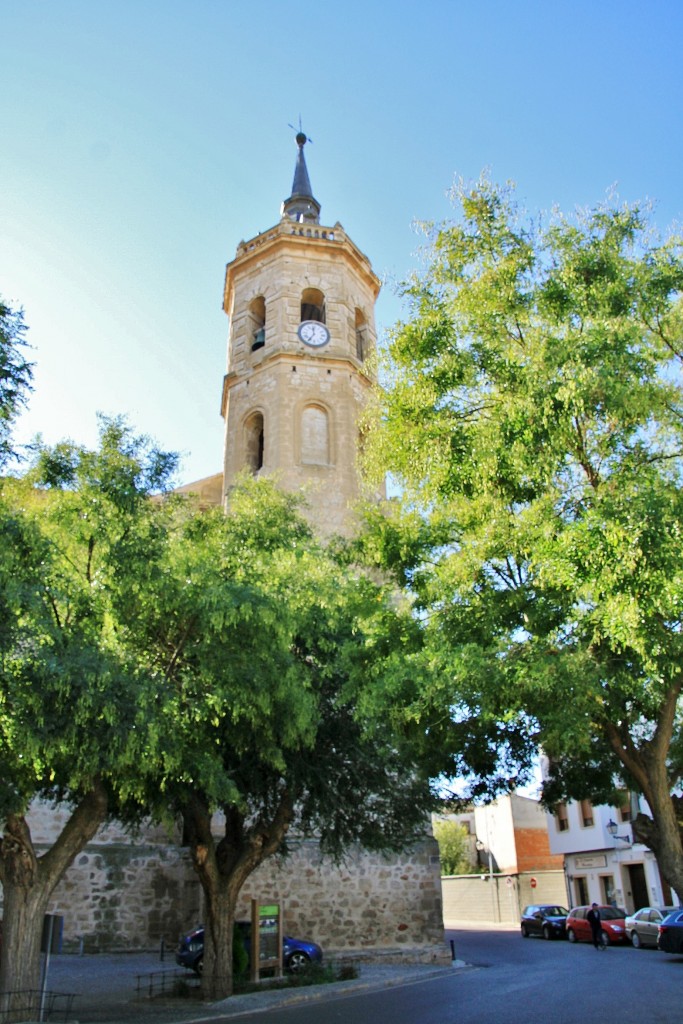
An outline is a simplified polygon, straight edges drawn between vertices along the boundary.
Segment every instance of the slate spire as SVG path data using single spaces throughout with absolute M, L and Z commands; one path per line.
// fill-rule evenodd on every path
M 298 222 L 319 223 L 320 205 L 313 196 L 304 154 L 304 147 L 308 139 L 300 129 L 295 136 L 298 149 L 291 196 L 282 203 L 282 216 Z

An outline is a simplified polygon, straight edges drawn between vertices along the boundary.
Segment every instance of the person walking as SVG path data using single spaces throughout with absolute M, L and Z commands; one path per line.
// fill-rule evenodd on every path
M 605 944 L 603 938 L 600 912 L 597 903 L 594 902 L 585 917 L 591 928 L 593 944 L 596 949 L 605 949 Z

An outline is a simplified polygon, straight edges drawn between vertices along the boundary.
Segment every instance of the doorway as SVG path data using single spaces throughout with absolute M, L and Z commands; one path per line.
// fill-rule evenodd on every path
M 600 876 L 600 880 L 602 893 L 602 902 L 606 905 L 616 906 L 616 896 L 614 884 L 614 879 L 613 875 Z
M 641 908 L 649 905 L 648 891 L 645 877 L 644 864 L 628 864 L 628 873 L 629 877 L 630 893 L 627 893 L 627 908 L 632 913 Z M 628 907 L 628 902 L 632 902 L 632 907 Z
M 574 882 L 576 898 L 576 905 L 578 906 L 588 904 L 588 891 L 586 878 L 582 876 L 574 877 Z

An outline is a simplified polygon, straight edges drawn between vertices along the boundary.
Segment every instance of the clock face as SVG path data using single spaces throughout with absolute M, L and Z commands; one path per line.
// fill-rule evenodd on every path
M 313 347 L 320 347 L 326 344 L 330 339 L 330 335 L 326 326 L 322 322 L 311 320 L 301 322 L 297 332 L 300 339 L 306 344 Z

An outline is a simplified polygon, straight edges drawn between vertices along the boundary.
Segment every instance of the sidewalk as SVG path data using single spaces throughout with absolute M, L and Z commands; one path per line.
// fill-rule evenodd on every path
M 445 931 L 504 931 L 517 932 L 520 928 L 520 921 L 510 922 L 474 921 L 470 919 L 464 920 L 450 919 L 444 922 L 444 927 Z
M 193 1024 L 222 1020 L 300 1003 L 322 1002 L 344 997 L 352 993 L 416 983 L 451 973 L 468 966 L 461 961 L 445 966 L 430 964 L 386 964 L 364 963 L 359 965 L 359 976 L 352 980 L 288 989 L 265 990 L 236 996 L 214 1004 L 204 1003 L 195 998 L 180 998 L 167 995 L 149 998 L 149 974 L 163 972 L 172 987 L 174 979 L 193 979 L 191 973 L 175 968 L 171 962 L 162 963 L 156 954 L 137 954 L 100 954 L 81 956 L 55 956 L 51 960 L 47 983 L 48 991 L 77 993 L 69 1019 L 69 1024 L 156 1024 Z

